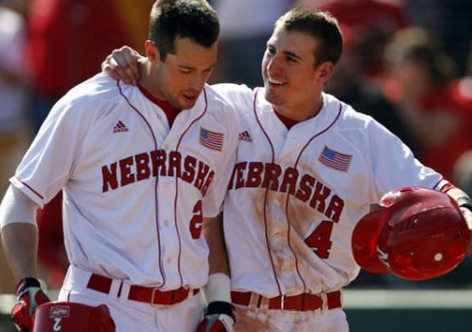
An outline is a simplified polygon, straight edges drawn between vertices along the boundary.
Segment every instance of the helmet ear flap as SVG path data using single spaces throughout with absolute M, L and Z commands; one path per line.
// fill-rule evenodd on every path
M 387 222 L 388 212 L 387 208 L 381 208 L 365 215 L 357 224 L 354 230 L 352 238 L 352 248 L 354 257 L 356 261 L 361 267 L 370 272 L 377 273 L 386 273 L 391 272 L 383 260 L 383 255 L 378 253 L 378 245 L 379 237 L 384 225 Z
M 51 331 L 72 332 L 84 332 L 88 331 L 109 332 L 115 332 L 115 325 L 108 308 L 104 303 L 95 307 L 79 303 L 69 302 L 49 302 L 38 306 L 35 311 L 33 319 L 33 332 L 47 332 Z
M 355 226 L 352 239 L 353 253 L 356 262 L 363 268 L 370 272 L 381 273 L 389 272 L 406 279 L 419 280 L 429 279 L 440 276 L 454 269 L 466 256 L 470 249 L 471 234 L 459 208 L 454 200 L 446 194 L 430 189 L 418 187 L 407 187 L 387 193 L 380 202 L 385 207 L 379 213 L 370 213 L 363 217 Z

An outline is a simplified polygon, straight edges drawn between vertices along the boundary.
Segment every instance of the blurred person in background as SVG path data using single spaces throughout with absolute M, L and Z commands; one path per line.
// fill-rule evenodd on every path
M 419 151 L 419 159 L 441 173 L 448 179 L 452 179 L 452 174 L 454 163 L 461 154 L 472 148 L 472 137 L 469 132 L 472 125 L 472 114 L 470 104 L 459 90 L 454 69 L 454 63 L 442 50 L 440 44 L 432 34 L 422 28 L 409 28 L 397 32 L 387 49 L 386 58 L 390 66 L 390 77 L 385 87 L 385 95 L 398 106 L 418 145 Z
M 402 0 L 403 5 L 407 12 L 411 23 L 415 26 L 421 27 L 429 31 L 436 36 L 442 43 L 444 52 L 455 62 L 457 71 L 460 76 L 467 74 L 468 58 L 471 51 L 472 41 L 472 35 L 466 31 L 472 31 L 472 2 L 469 0 L 450 0 L 446 1 L 440 0 Z
M 27 147 L 29 137 L 25 112 L 28 93 L 28 82 L 29 74 L 25 60 L 25 23 L 23 17 L 18 13 L 4 6 L 0 3 L 0 118 L 0 191 L 6 191 L 9 184 L 8 180 Z M 0 249 L 0 293 L 9 293 L 15 290 L 14 278 L 8 266 L 2 249 Z
M 351 40 L 355 42 L 358 54 L 357 63 L 360 67 L 357 75 L 362 77 L 363 83 L 376 83 L 383 80 L 385 71 L 383 59 L 384 50 L 390 38 L 396 30 L 407 27 L 409 24 L 407 13 L 401 5 L 396 3 L 376 0 L 298 0 L 295 5 L 305 7 L 320 8 L 329 12 L 337 18 L 342 30 L 343 34 L 347 34 Z

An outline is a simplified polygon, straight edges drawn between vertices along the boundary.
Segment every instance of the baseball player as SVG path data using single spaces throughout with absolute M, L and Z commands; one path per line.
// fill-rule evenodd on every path
M 37 279 L 36 263 L 37 229 L 34 222 L 36 209 L 50 200 L 59 190 L 63 190 L 64 238 L 70 266 L 59 295 L 59 301 L 77 302 L 93 306 L 107 304 L 118 331 L 194 331 L 202 317 L 201 301 L 197 295 L 208 278 L 208 247 L 201 233 L 203 219 L 211 219 L 219 213 L 233 165 L 238 136 L 238 119 L 226 100 L 205 84 L 216 61 L 219 26 L 216 14 L 206 1 L 158 0 L 153 5 L 150 22 L 150 39 L 145 42 L 146 58 L 141 67 L 141 79 L 138 86 L 127 86 L 101 73 L 70 90 L 53 108 L 17 169 L 0 208 L 0 217 L 3 244 L 10 262 L 20 280 L 17 293 L 20 301 L 12 309 L 13 320 L 20 331 L 31 331 L 31 317 L 36 306 L 49 300 L 42 290 Z
M 268 42 L 262 63 L 264 87 L 252 90 L 243 85 L 223 84 L 212 86 L 228 98 L 237 110 L 241 123 L 236 161 L 224 205 L 224 235 L 231 273 L 231 297 L 236 309 L 236 331 L 348 331 L 348 325 L 342 307 L 342 288 L 350 283 L 359 273 L 359 267 L 354 260 L 351 248 L 351 237 L 356 222 L 368 212 L 371 204 L 378 203 L 384 194 L 394 189 L 408 185 L 422 186 L 445 192 L 458 201 L 466 220 L 472 221 L 470 199 L 463 191 L 453 186 L 439 174 L 416 160 L 407 146 L 371 117 L 362 114 L 333 96 L 323 92 L 323 88 L 330 78 L 342 51 L 342 37 L 336 20 L 328 13 L 313 9 L 294 8 L 279 19 Z M 109 59 L 102 68 L 117 77 L 136 65 L 133 54 L 127 49 L 111 56 L 116 62 L 125 66 L 118 71 Z M 213 270 L 228 273 L 223 245 L 210 259 Z M 213 223 L 207 229 L 208 234 L 219 231 L 220 223 Z M 128 81 L 133 77 L 122 76 Z

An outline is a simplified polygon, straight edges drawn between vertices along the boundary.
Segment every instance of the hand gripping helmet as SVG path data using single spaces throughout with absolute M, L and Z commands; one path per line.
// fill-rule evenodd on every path
M 40 305 L 36 308 L 34 316 L 33 332 L 48 332 L 52 331 L 69 332 L 84 332 L 88 331 L 107 332 L 115 332 L 115 326 L 110 314 L 108 307 L 104 304 L 99 305 L 95 307 L 79 303 L 67 302 L 49 302 Z
M 471 239 L 471 233 L 456 202 L 448 195 L 431 189 L 416 187 L 406 187 L 388 193 L 381 198 L 381 208 L 367 214 L 357 223 L 354 229 L 352 239 L 352 249 L 355 260 L 365 270 L 376 273 L 392 273 L 404 279 L 417 280 L 431 279 L 447 273 L 455 268 L 466 256 L 469 252 Z

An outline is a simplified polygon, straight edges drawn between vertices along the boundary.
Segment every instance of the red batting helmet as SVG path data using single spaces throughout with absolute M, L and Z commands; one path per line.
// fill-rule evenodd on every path
M 402 278 L 414 280 L 423 280 L 440 276 L 454 269 L 466 256 L 470 250 L 471 234 L 456 202 L 448 195 L 431 189 L 416 187 L 406 187 L 387 193 L 381 200 L 381 208 L 366 215 L 355 226 L 352 238 L 352 247 L 355 260 L 361 267 L 370 272 L 381 273 L 386 273 L 390 272 Z
M 108 307 L 104 304 L 94 307 L 79 303 L 67 302 L 50 302 L 39 305 L 35 310 L 34 319 L 33 332 L 48 332 L 52 331 L 71 332 L 84 332 L 88 331 L 111 332 L 115 332 L 115 326 L 110 314 Z

